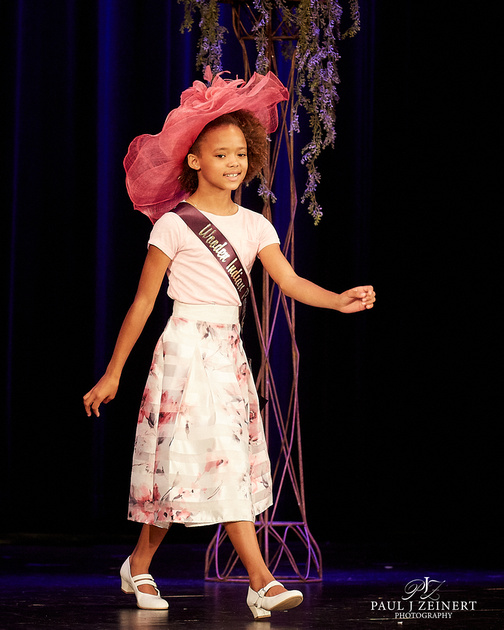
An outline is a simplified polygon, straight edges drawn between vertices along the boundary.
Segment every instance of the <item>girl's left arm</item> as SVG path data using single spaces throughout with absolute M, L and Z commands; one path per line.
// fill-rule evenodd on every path
M 278 244 L 273 244 L 265 247 L 260 251 L 259 257 L 265 269 L 284 294 L 298 301 L 312 306 L 337 310 L 344 313 L 351 313 L 373 308 L 376 299 L 373 287 L 369 285 L 357 287 L 346 291 L 340 294 L 327 290 L 297 275 L 291 265 L 282 253 Z

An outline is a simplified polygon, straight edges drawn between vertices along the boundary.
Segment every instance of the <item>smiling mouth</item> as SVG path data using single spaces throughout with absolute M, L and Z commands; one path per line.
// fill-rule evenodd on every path
M 224 176 L 228 178 L 235 178 L 239 177 L 240 173 L 231 173 L 229 174 L 225 174 Z

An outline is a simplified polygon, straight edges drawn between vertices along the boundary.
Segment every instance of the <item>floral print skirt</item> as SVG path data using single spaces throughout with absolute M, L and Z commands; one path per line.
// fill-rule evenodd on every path
M 216 305 L 188 305 L 175 302 L 172 316 L 156 346 L 139 413 L 133 460 L 128 519 L 167 528 L 174 522 L 192 526 L 234 521 L 254 521 L 256 516 L 272 504 L 271 475 L 266 441 L 259 409 L 257 393 L 241 341 L 237 307 Z

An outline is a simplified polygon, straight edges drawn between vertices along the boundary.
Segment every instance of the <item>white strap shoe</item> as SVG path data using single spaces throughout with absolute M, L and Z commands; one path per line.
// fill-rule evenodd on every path
M 150 574 L 140 574 L 135 576 L 131 576 L 130 562 L 128 557 L 120 569 L 121 584 L 121 588 L 124 593 L 134 593 L 136 597 L 138 607 L 142 609 L 151 610 L 166 610 L 169 606 L 167 601 L 161 598 L 160 593 L 154 580 Z M 149 594 L 139 591 L 138 587 L 147 584 L 154 587 L 158 595 Z
M 247 604 L 251 610 L 255 619 L 263 619 L 271 616 L 271 611 L 286 610 L 296 607 L 303 601 L 303 594 L 297 590 L 292 590 L 283 592 L 278 595 L 267 597 L 266 592 L 274 586 L 284 586 L 279 582 L 274 580 L 256 592 L 249 587 L 247 598 Z

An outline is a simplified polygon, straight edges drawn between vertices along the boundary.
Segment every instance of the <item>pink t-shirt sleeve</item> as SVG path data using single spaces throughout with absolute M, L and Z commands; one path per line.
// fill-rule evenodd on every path
M 168 212 L 157 220 L 152 229 L 149 240 L 149 246 L 152 245 L 156 246 L 172 260 L 175 256 L 178 250 L 180 249 L 184 239 L 184 233 L 187 228 L 183 221 L 174 214 Z
M 274 227 L 267 219 L 260 215 L 262 219 L 260 223 L 261 227 L 258 250 L 257 251 L 258 253 L 265 247 L 272 244 L 279 244 L 280 240 L 276 231 Z

